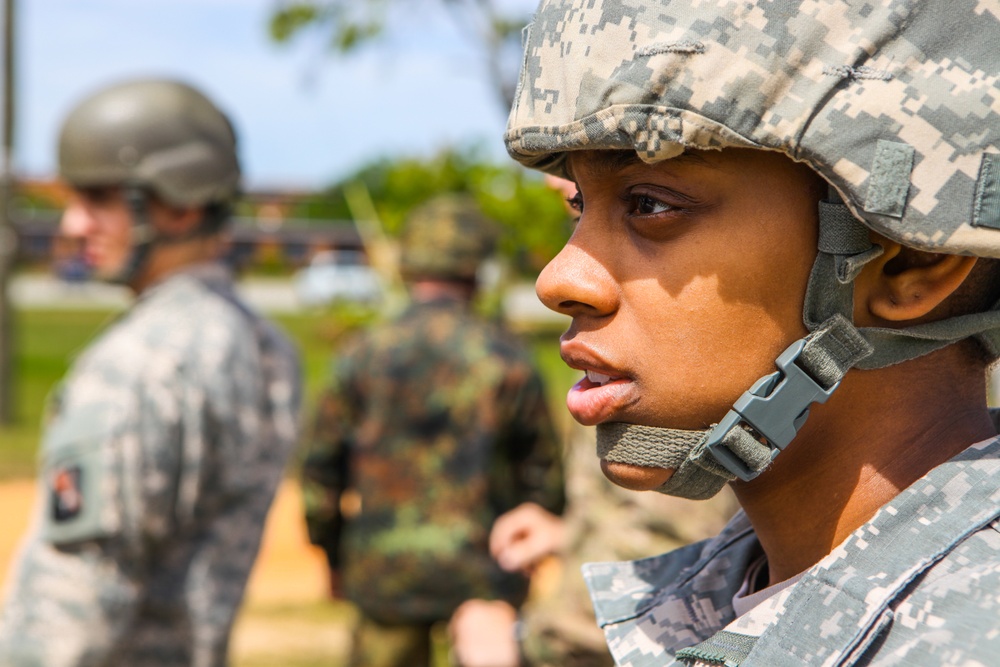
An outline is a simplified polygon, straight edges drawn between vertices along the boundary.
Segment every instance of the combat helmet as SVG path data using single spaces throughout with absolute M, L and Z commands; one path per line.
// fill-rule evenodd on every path
M 608 460 L 678 469 L 662 491 L 693 497 L 712 495 L 727 478 L 753 479 L 794 437 L 814 401 L 825 401 L 849 368 L 880 368 L 973 336 L 995 357 L 1000 355 L 1000 314 L 996 309 L 903 329 L 856 328 L 852 322 L 853 281 L 865 263 L 882 253 L 869 239 L 869 229 L 907 246 L 933 252 L 1000 258 L 1000 84 L 999 20 L 993 9 L 975 0 L 941 2 L 834 0 L 775 0 L 736 3 L 615 0 L 543 0 L 528 31 L 521 77 L 505 138 L 510 155 L 527 166 L 562 176 L 569 150 L 628 149 L 650 163 L 675 157 L 687 149 L 749 148 L 776 151 L 809 166 L 830 184 L 831 201 L 821 204 L 819 249 L 806 296 L 804 320 L 811 333 L 787 350 L 777 361 L 778 371 L 756 383 L 708 433 L 617 424 L 598 427 L 599 453 Z
M 235 133 L 229 119 L 203 94 L 187 84 L 171 80 L 149 79 L 125 82 L 102 89 L 86 98 L 73 108 L 64 121 L 59 138 L 59 168 L 61 177 L 74 188 L 83 189 L 113 186 L 122 188 L 133 215 L 132 250 L 125 264 L 117 274 L 106 277 L 113 282 L 127 283 L 138 273 L 148 257 L 153 244 L 165 240 L 150 222 L 148 211 L 150 195 L 175 208 L 203 208 L 202 224 L 188 235 L 213 234 L 228 218 L 233 204 L 239 195 L 241 174 Z
M 469 280 L 474 278 L 482 262 L 493 253 L 496 241 L 496 231 L 494 226 L 483 214 L 473 199 L 466 195 L 449 194 L 436 197 L 414 209 L 407 217 L 401 238 L 400 257 L 400 268 L 402 275 L 408 279 L 427 278 L 450 280 Z
M 168 204 L 177 207 L 197 207 L 212 203 L 231 203 L 239 193 L 240 169 L 236 151 L 236 137 L 230 121 L 205 95 L 187 84 L 176 81 L 151 79 L 131 81 L 105 88 L 83 100 L 69 114 L 63 124 L 59 139 L 59 167 L 61 176 L 75 188 L 115 185 L 140 188 L 154 194 Z

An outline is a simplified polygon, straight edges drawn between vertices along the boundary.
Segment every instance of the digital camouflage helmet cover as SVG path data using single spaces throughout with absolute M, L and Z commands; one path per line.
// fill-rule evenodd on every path
M 825 401 L 848 369 L 886 367 L 974 335 L 993 356 L 1000 355 L 1000 314 L 995 309 L 900 330 L 857 328 L 851 323 L 853 280 L 866 262 L 882 253 L 868 238 L 869 229 L 910 247 L 933 252 L 1000 257 L 1000 97 L 997 5 L 979 0 L 919 1 L 776 0 L 748 2 L 724 0 L 543 0 L 528 31 L 521 79 L 505 137 L 509 153 L 523 164 L 562 176 L 568 151 L 599 149 L 634 150 L 644 162 L 673 158 L 686 149 L 752 148 L 775 151 L 810 166 L 830 184 L 834 201 L 821 204 L 819 250 L 807 293 L 804 318 L 811 335 L 792 346 L 777 362 L 778 371 L 753 385 L 719 424 L 704 433 L 610 423 L 598 427 L 599 452 L 606 460 L 678 469 L 661 491 L 706 498 L 732 478 L 753 479 L 792 440 L 814 401 Z

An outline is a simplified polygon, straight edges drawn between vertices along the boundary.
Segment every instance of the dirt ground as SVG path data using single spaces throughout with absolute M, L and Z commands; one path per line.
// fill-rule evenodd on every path
M 348 605 L 328 602 L 323 595 L 327 584 L 323 555 L 308 544 L 302 519 L 300 496 L 295 482 L 285 481 L 281 487 L 268 519 L 260 554 L 248 584 L 246 600 L 234 630 L 232 652 L 232 667 L 309 667 L 321 665 L 333 667 L 341 663 L 348 644 L 350 624 L 353 612 Z M 0 588 L 8 573 L 19 543 L 28 526 L 34 502 L 34 483 L 29 480 L 0 481 L 0 577 Z

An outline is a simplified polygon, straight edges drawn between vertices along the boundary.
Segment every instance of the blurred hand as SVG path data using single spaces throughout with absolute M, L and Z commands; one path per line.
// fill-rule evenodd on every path
M 537 504 L 528 502 L 522 504 L 499 517 L 494 524 L 490 536 L 490 551 L 500 566 L 507 571 L 521 571 L 529 574 L 543 559 L 561 550 L 564 546 L 565 534 L 564 522 L 562 518 L 549 512 Z
M 515 634 L 517 610 L 505 601 L 489 601 L 476 599 L 464 602 L 454 613 L 449 624 L 449 632 L 452 644 L 452 657 L 455 664 L 461 667 L 520 667 L 520 653 Z

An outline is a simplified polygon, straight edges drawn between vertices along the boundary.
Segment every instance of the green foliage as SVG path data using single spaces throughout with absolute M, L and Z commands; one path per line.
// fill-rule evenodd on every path
M 361 3 L 354 0 L 328 0 L 324 1 L 292 0 L 278 5 L 269 20 L 269 31 L 272 39 L 279 43 L 288 43 L 307 30 L 329 31 L 329 46 L 342 53 L 347 53 L 378 37 L 385 29 L 385 15 L 388 0 L 367 0 Z
M 347 54 L 376 41 L 392 29 L 413 30 L 413 12 L 419 12 L 414 3 L 402 0 L 275 0 L 275 7 L 269 19 L 269 33 L 277 43 L 288 43 L 309 34 L 317 34 L 325 38 L 334 53 Z M 520 34 L 530 17 L 521 13 L 511 14 L 501 9 L 499 0 L 437 0 L 462 34 L 471 37 L 485 64 L 482 73 L 498 94 L 497 99 L 506 111 L 512 102 L 521 55 Z M 404 18 L 401 10 L 410 10 L 411 16 Z
M 353 215 L 345 196 L 345 186 L 353 181 L 362 183 L 370 194 L 385 232 L 390 237 L 398 236 L 407 213 L 416 206 L 439 194 L 450 193 L 468 193 L 474 196 L 487 215 L 501 226 L 500 252 L 517 274 L 533 276 L 556 254 L 566 241 L 571 229 L 561 196 L 546 186 L 538 174 L 526 171 L 514 164 L 499 165 L 481 159 L 475 150 L 463 151 L 445 151 L 430 159 L 406 158 L 394 160 L 382 159 L 362 168 L 355 174 L 314 197 L 302 201 L 292 215 L 296 217 L 319 215 L 328 219 L 351 219 Z
M 514 17 L 494 15 L 490 19 L 490 27 L 492 34 L 496 35 L 497 41 L 516 41 L 518 54 L 521 54 L 521 38 L 522 32 L 527 24 L 529 17 L 519 16 Z
M 271 17 L 269 27 L 271 36 L 276 42 L 283 43 L 289 41 L 304 28 L 316 22 L 320 17 L 319 7 L 315 3 L 299 2 L 293 2 L 285 5 L 276 10 Z
M 113 314 L 106 312 L 76 311 L 31 311 L 15 312 L 15 335 L 18 342 L 15 361 L 15 418 L 13 426 L 0 427 L 0 441 L 4 446 L 4 454 L 0 468 L 0 478 L 29 476 L 33 473 L 40 426 L 47 395 L 60 379 L 74 358 L 101 327 L 109 322 Z
M 373 21 L 363 23 L 349 24 L 343 25 L 332 33 L 332 43 L 335 48 L 343 52 L 349 52 L 361 44 L 378 36 L 383 31 L 383 24 Z

